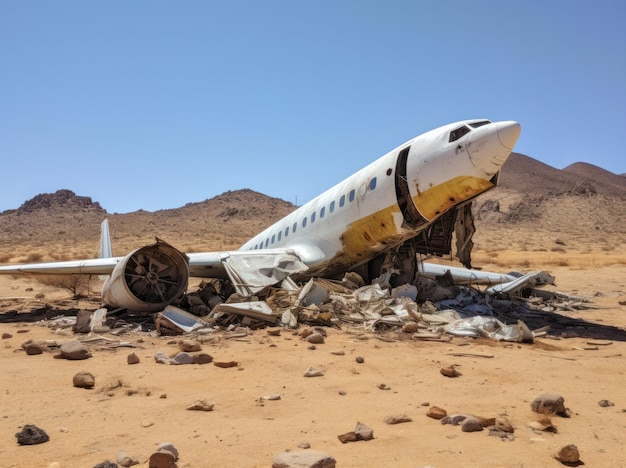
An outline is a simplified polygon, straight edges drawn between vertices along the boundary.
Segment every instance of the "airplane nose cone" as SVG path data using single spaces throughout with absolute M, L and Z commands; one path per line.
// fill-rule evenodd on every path
M 506 148 L 512 150 L 518 139 L 521 131 L 521 127 L 520 124 L 514 121 L 505 121 L 497 123 L 497 132 L 498 138 L 501 144 Z

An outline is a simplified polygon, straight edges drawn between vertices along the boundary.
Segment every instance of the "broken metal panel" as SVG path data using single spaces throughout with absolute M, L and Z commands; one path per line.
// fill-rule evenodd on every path
M 526 342 L 533 341 L 534 335 L 522 320 L 518 320 L 517 324 L 511 325 L 506 325 L 494 317 L 487 317 L 478 315 L 473 317 L 459 320 L 444 326 L 445 331 L 450 334 L 458 336 L 485 336 L 494 339 L 503 341 Z
M 157 330 L 160 334 L 178 334 L 189 333 L 198 329 L 208 326 L 208 323 L 196 316 L 174 306 L 167 305 L 164 310 L 156 315 L 155 319 Z
M 532 288 L 548 284 L 554 284 L 555 277 L 543 271 L 532 271 L 511 281 L 493 286 L 487 289 L 486 293 L 490 295 L 494 295 L 498 294 L 503 295 L 519 294 L 520 291 L 524 289 L 532 289 Z
M 276 323 L 277 317 L 269 306 L 263 301 L 254 301 L 250 302 L 226 303 L 218 304 L 213 310 L 211 314 L 219 320 L 220 316 L 227 315 L 236 315 L 246 317 L 271 323 Z
M 222 263 L 230 279 L 238 294 L 243 297 L 248 297 L 258 293 L 265 288 L 279 283 L 291 275 L 297 273 L 307 270 L 308 268 L 296 255 L 288 253 L 268 253 L 264 254 L 250 254 L 232 255 L 223 259 Z
M 418 272 L 419 274 L 432 279 L 442 276 L 449 272 L 456 284 L 492 285 L 497 284 L 510 282 L 518 279 L 514 276 L 505 274 L 481 271 L 458 267 L 422 262 L 418 262 Z

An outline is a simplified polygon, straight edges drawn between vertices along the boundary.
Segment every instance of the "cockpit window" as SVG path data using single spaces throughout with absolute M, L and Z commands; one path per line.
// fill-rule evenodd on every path
M 492 123 L 488 120 L 483 120 L 485 121 L 474 122 L 476 123 L 470 123 L 469 125 L 473 128 L 477 128 L 487 124 Z
M 468 127 L 464 125 L 450 132 L 449 141 L 450 142 L 452 142 L 456 141 L 471 131 L 469 127 Z

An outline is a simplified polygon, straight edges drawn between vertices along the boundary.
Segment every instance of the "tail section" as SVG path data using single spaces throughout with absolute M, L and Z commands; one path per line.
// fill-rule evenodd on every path
M 99 258 L 109 258 L 113 257 L 109 229 L 109 223 L 107 218 L 101 223 L 101 228 L 100 251 Z

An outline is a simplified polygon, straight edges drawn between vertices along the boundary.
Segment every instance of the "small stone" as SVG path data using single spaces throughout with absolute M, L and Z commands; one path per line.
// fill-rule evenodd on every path
M 340 442 L 344 443 L 353 442 L 359 441 L 358 440 L 355 432 L 352 432 L 354 431 L 343 434 L 337 436 Z
M 197 400 L 197 401 L 190 405 L 186 407 L 187 410 L 202 411 L 212 411 L 214 407 L 214 403 L 210 403 L 205 400 Z
M 17 441 L 18 445 L 32 445 L 44 443 L 49 441 L 49 437 L 47 433 L 42 429 L 34 425 L 28 424 L 24 426 L 20 432 L 15 434 Z
M 201 354 L 194 355 L 193 358 L 193 363 L 201 365 L 210 363 L 213 361 L 213 357 L 210 355 L 206 353 L 199 353 Z
M 228 368 L 235 367 L 239 366 L 237 361 L 214 361 L 213 364 L 218 367 L 223 368 Z
M 162 352 L 158 351 L 160 352 L 155 353 L 154 358 L 157 363 L 164 364 L 168 364 L 172 363 L 172 359 L 166 354 Z
M 445 425 L 448 424 L 455 426 L 459 425 L 461 423 L 466 420 L 468 416 L 463 414 L 455 414 L 447 416 L 446 416 L 441 419 L 441 424 Z
M 118 464 L 107 460 L 105 461 L 100 463 L 94 466 L 94 468 L 118 468 Z
M 573 444 L 569 444 L 569 445 L 562 447 L 557 456 L 560 461 L 565 464 L 578 464 L 580 461 L 580 454 L 577 446 Z
M 317 377 L 324 376 L 324 372 L 321 371 L 313 368 L 314 367 L 310 367 L 303 373 L 304 377 Z
M 140 358 L 133 352 L 134 353 L 130 353 L 127 357 L 127 364 L 132 365 L 140 363 Z
M 280 453 L 274 456 L 272 460 L 272 468 L 336 468 L 336 460 L 330 455 L 319 451 L 309 450 L 303 450 L 301 451 L 288 451 Z
M 50 349 L 45 345 L 35 341 L 30 340 L 22 344 L 22 348 L 23 348 L 27 355 L 37 355 L 41 354 L 45 351 L 47 351 Z
M 531 408 L 534 412 L 542 414 L 555 414 L 563 416 L 568 416 L 564 404 L 564 399 L 562 396 L 553 394 L 542 394 L 536 398 L 531 404 Z
M 9 333 L 5 333 L 7 332 L 3 333 L 2 334 L 2 339 L 9 339 L 13 337 L 14 336 Z
M 173 358 L 171 364 L 184 365 L 189 364 L 193 364 L 194 362 L 194 358 L 189 353 L 185 352 L 180 352 Z
M 366 425 L 360 422 L 358 422 L 354 431 L 358 440 L 369 441 L 367 440 L 372 440 L 374 438 L 373 433 L 373 429 L 372 429 Z
M 391 425 L 399 424 L 401 423 L 412 422 L 411 418 L 404 414 L 405 415 L 393 415 L 387 416 L 384 420 L 385 423 Z
M 119 451 L 121 452 L 118 452 L 116 460 L 119 465 L 123 467 L 128 467 L 139 464 L 139 461 L 133 456 L 123 451 Z
M 95 385 L 95 377 L 89 372 L 80 372 L 75 374 L 73 378 L 73 386 L 79 388 L 92 389 Z
M 280 400 L 281 398 L 281 394 L 272 394 L 268 395 L 261 397 L 261 400 L 272 401 Z
M 314 333 L 313 329 L 309 328 L 305 328 L 301 330 L 299 334 L 301 338 L 305 339 L 310 335 Z
M 315 350 L 317 349 L 315 345 L 313 344 L 312 344 L 306 349 L 311 350 Z
M 345 355 L 345 351 L 342 349 L 338 350 L 335 350 L 330 352 L 330 354 L 335 355 L 341 356 Z
M 447 416 L 447 411 L 444 409 L 440 408 L 436 406 L 431 406 L 428 410 L 426 414 L 429 417 L 435 419 L 440 420 L 446 416 Z
M 151 455 L 149 461 L 149 468 L 177 468 L 176 459 L 173 454 L 168 451 L 164 450 L 159 450 Z
M 308 336 L 307 335 L 306 341 L 313 344 L 323 344 L 325 340 L 324 336 L 318 333 L 313 333 Z
M 468 416 L 461 425 L 461 430 L 464 432 L 475 432 L 483 430 L 483 426 L 480 421 L 476 417 Z
M 598 402 L 598 405 L 601 407 L 609 407 L 614 406 L 614 403 L 608 400 L 604 399 Z
M 179 348 L 182 352 L 190 353 L 191 352 L 197 352 L 201 351 L 201 346 L 197 341 L 193 340 L 180 340 L 177 344 Z
M 157 450 L 164 450 L 170 453 L 174 456 L 175 460 L 176 461 L 179 457 L 179 453 L 176 447 L 171 443 L 167 442 L 162 442 L 164 443 L 159 444 Z
M 402 331 L 405 333 L 416 333 L 418 330 L 418 323 L 414 322 L 406 322 L 402 327 Z
M 280 328 L 275 328 L 273 329 L 267 329 L 267 334 L 271 336 L 280 336 L 281 330 Z
M 383 383 L 381 383 L 376 386 L 381 390 L 389 390 L 392 388 Z
M 445 368 L 441 368 L 440 371 L 441 374 L 447 377 L 453 378 L 458 377 L 462 375 L 455 367 L 455 366 L 452 365 Z
M 507 433 L 514 433 L 514 429 L 511 423 L 506 418 L 502 417 L 498 417 L 496 418 L 495 419 L 495 423 L 492 425 L 498 430 Z
M 298 448 L 305 449 L 309 449 L 311 446 L 311 444 L 307 442 L 302 442 L 298 444 Z
M 88 349 L 81 343 L 77 340 L 73 340 L 62 344 L 60 348 L 60 357 L 65 359 L 72 360 L 83 360 L 91 357 L 92 356 Z
M 141 427 L 147 428 L 150 427 L 154 425 L 154 421 L 148 420 L 144 420 L 140 422 Z
M 357 356 L 355 359 L 356 362 L 360 364 L 364 363 L 364 358 L 360 356 Z

